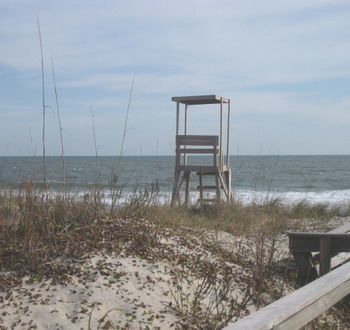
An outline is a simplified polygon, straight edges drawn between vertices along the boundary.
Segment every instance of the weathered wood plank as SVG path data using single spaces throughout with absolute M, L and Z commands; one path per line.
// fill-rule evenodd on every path
M 182 139 L 193 138 L 201 140 L 218 140 L 218 136 L 216 135 L 184 135 L 180 134 L 175 137 L 179 138 L 180 140 Z
M 202 148 L 204 149 L 192 148 L 185 148 L 187 149 L 182 148 L 178 150 L 180 151 L 179 152 L 183 154 L 218 154 L 219 152 L 219 150 L 217 149 L 211 148 L 213 149 Z
M 216 198 L 201 198 L 200 201 L 203 202 L 211 202 L 209 203 L 213 202 L 216 202 L 220 199 Z
M 214 174 L 218 172 L 219 169 L 218 168 L 214 166 L 196 165 L 180 165 L 179 168 L 180 171 L 189 171 L 206 172 L 210 172 Z
M 318 236 L 297 235 L 290 235 L 290 233 L 288 233 L 289 239 L 289 247 L 291 252 L 315 252 L 319 251 L 319 241 L 320 237 Z
M 320 243 L 321 239 L 329 238 L 331 241 L 330 250 L 331 248 L 331 253 L 350 252 L 350 234 L 343 234 L 330 232 L 326 233 L 288 233 L 289 239 L 289 247 L 292 252 L 320 252 Z
M 350 223 L 347 223 L 343 225 L 328 232 L 329 233 L 346 233 L 350 231 Z
M 211 176 L 216 175 L 216 172 L 218 171 L 209 171 L 205 172 L 201 171 L 196 173 L 198 174 L 197 175 Z
M 350 235 L 347 236 L 349 237 L 342 237 L 332 238 L 332 244 L 331 249 L 332 253 L 346 252 L 350 252 Z
M 195 96 L 188 96 L 172 97 L 172 101 L 188 105 L 213 104 L 217 104 L 222 102 L 224 103 L 228 103 L 229 99 L 216 95 L 197 95 Z
M 287 232 L 288 236 L 299 237 L 335 237 L 333 238 L 344 237 L 342 238 L 350 237 L 350 234 L 348 233 L 338 233 L 328 232 L 324 233 L 310 232 Z
M 350 262 L 344 265 L 290 294 L 280 299 L 243 319 L 236 322 L 226 328 L 228 330 L 233 330 L 254 329 L 258 330 L 269 329 L 275 329 L 292 330 L 299 329 L 327 310 L 341 299 L 350 293 Z
M 212 141 L 201 140 L 193 139 L 188 139 L 188 140 L 177 143 L 178 146 L 217 146 L 217 143 Z
M 200 186 L 197 186 L 198 191 L 200 189 L 216 189 L 216 185 L 212 185 L 208 186 L 210 185 L 205 186 L 201 185 L 203 186 L 199 185 Z
M 207 145 L 217 146 L 219 141 L 219 137 L 217 136 L 203 135 L 177 135 L 176 138 L 176 145 L 200 145 L 209 146 Z

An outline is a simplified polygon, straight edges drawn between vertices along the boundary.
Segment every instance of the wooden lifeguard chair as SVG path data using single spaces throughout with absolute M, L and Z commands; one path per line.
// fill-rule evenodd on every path
M 229 164 L 229 141 L 230 119 L 230 99 L 215 95 L 201 95 L 195 96 L 172 97 L 172 101 L 176 102 L 176 155 L 175 174 L 171 205 L 182 204 L 181 197 L 181 191 L 185 182 L 185 194 L 184 203 L 188 206 L 190 190 L 190 182 L 192 171 L 197 173 L 199 180 L 199 184 L 197 188 L 199 191 L 199 202 L 205 203 L 225 200 L 230 203 L 232 199 L 231 182 L 231 170 Z M 219 135 L 188 135 L 188 107 L 194 105 L 206 105 L 208 104 L 215 104 L 219 105 L 220 113 L 220 118 Z M 211 160 L 209 164 L 198 164 L 198 158 L 196 164 L 188 164 L 188 158 L 191 155 L 210 155 Z M 184 121 L 183 134 L 179 135 L 180 129 L 180 105 L 184 105 Z M 224 107 L 227 108 L 226 142 L 223 141 L 224 131 L 223 117 L 224 113 Z M 206 198 L 204 194 L 205 190 L 215 190 L 215 198 Z M 208 185 L 203 181 L 209 177 L 215 178 L 215 184 Z M 223 147 L 227 151 L 224 155 Z

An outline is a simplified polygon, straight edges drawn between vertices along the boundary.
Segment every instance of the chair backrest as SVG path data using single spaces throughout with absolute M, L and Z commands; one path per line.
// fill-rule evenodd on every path
M 176 145 L 193 146 L 218 146 L 219 138 L 218 136 L 204 135 L 177 135 L 176 138 Z
M 203 135 L 176 135 L 176 168 L 179 170 L 196 170 L 200 171 L 202 167 L 204 171 L 206 169 L 211 170 L 221 164 L 219 155 L 220 151 L 218 148 L 219 140 L 219 136 Z M 213 155 L 213 163 L 210 167 L 206 166 L 199 166 L 201 165 L 193 166 L 187 165 L 187 156 L 188 154 L 202 155 L 206 154 Z M 183 160 L 183 164 L 181 164 L 181 156 L 184 155 Z

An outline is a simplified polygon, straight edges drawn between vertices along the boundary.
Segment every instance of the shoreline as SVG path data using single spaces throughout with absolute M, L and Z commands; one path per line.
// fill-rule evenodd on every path
M 339 207 L 345 210 L 349 207 L 350 195 L 350 190 L 318 191 L 305 192 L 303 191 L 257 191 L 242 189 L 233 190 L 235 202 L 247 206 L 251 204 L 265 204 L 270 202 L 277 201 L 282 205 L 288 207 L 292 207 L 299 203 L 307 203 L 311 206 L 321 204 L 331 207 Z M 134 198 L 143 197 L 148 199 L 152 205 L 171 205 L 171 189 L 163 190 L 158 191 L 153 185 L 149 189 L 145 187 L 135 190 L 122 188 L 124 187 L 117 188 L 116 205 L 125 205 Z M 54 197 L 63 194 L 83 199 L 87 196 L 91 196 L 98 193 L 101 200 L 105 205 L 112 205 L 111 189 L 105 187 L 101 188 L 92 184 L 88 184 L 84 187 L 69 187 L 69 183 L 68 185 L 56 188 L 49 187 L 49 196 Z M 0 194 L 11 195 L 19 195 L 21 191 L 27 190 L 26 182 L 22 182 L 15 187 L 0 188 Z M 190 205 L 196 206 L 199 196 L 199 192 L 192 189 L 190 192 Z M 45 193 L 44 185 L 42 181 L 40 188 L 37 187 L 37 182 L 28 182 L 34 186 L 37 193 Z M 215 193 L 208 193 L 207 199 L 215 197 Z

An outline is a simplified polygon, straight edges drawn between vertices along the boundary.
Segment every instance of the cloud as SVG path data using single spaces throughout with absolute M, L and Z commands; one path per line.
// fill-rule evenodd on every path
M 43 38 L 47 103 L 51 106 L 55 105 L 51 74 L 51 55 L 54 62 L 59 95 L 67 125 L 77 141 L 84 141 L 84 134 L 90 134 L 90 104 L 96 114 L 104 141 L 111 135 L 114 142 L 118 139 L 111 126 L 122 121 L 133 77 L 136 73 L 132 113 L 130 121 L 134 129 L 129 141 L 133 149 L 138 149 L 140 141 L 153 145 L 158 136 L 164 137 L 164 153 L 172 139 L 175 109 L 171 97 L 180 95 L 217 94 L 232 98 L 234 120 L 238 123 L 264 114 L 271 122 L 276 115 L 284 127 L 283 118 L 301 118 L 340 125 L 349 122 L 348 110 L 349 102 L 345 91 L 331 96 L 326 92 L 337 79 L 344 78 L 346 85 L 350 74 L 349 56 L 350 6 L 347 0 L 274 1 L 254 1 L 204 0 L 167 2 L 158 0 L 126 2 L 106 1 L 63 1 L 57 2 L 15 0 L 0 4 L 0 39 L 2 46 L 0 54 L 0 70 L 7 73 L 0 80 L 3 122 L 12 127 L 16 126 L 15 118 L 3 110 L 10 108 L 20 111 L 24 103 L 40 112 L 40 53 L 37 22 L 38 15 Z M 104 142 L 103 150 L 108 153 L 115 149 L 112 142 Z M 324 81 L 318 94 L 312 92 L 312 84 Z M 3 139 L 15 140 L 11 129 L 7 129 Z M 35 128 L 41 125 L 28 117 L 26 125 Z M 241 139 L 253 140 L 243 129 Z M 82 150 L 86 152 L 91 149 L 86 143 Z M 80 148 L 71 146 L 75 153 Z M 26 133 L 20 136 L 24 142 Z
M 140 1 L 123 5 L 109 1 L 97 4 L 92 2 L 71 4 L 65 1 L 57 5 L 44 5 L 40 1 L 27 6 L 29 13 L 5 18 L 3 26 L 25 26 L 16 30 L 6 40 L 6 53 L 0 56 L 4 62 L 15 67 L 38 67 L 38 47 L 35 8 L 39 16 L 44 40 L 45 53 L 52 53 L 57 62 L 57 68 L 68 69 L 78 72 L 83 69 L 98 70 L 123 66 L 165 66 L 175 62 L 177 69 L 181 72 L 195 73 L 201 71 L 218 75 L 227 73 L 247 80 L 256 79 L 258 84 L 284 79 L 310 79 L 310 74 L 317 74 L 313 67 L 317 68 L 336 54 L 337 61 L 345 62 L 349 54 L 349 47 L 339 32 L 344 30 L 344 25 L 349 26 L 349 12 L 342 10 L 331 12 L 329 16 L 312 17 L 307 20 L 288 20 L 289 16 L 293 17 L 298 11 L 330 7 L 329 1 L 281 3 L 270 1 L 262 3 L 220 1 L 218 6 L 209 1 L 202 2 L 201 11 L 195 7 L 200 3 L 195 1 L 184 11 L 182 0 L 175 5 L 158 1 Z M 20 48 L 26 49 L 27 61 L 15 51 Z M 294 68 L 291 75 L 286 74 L 290 67 Z M 345 1 L 332 2 L 333 7 Z M 329 36 L 322 42 L 325 32 Z M 271 70 L 272 65 L 279 70 Z

